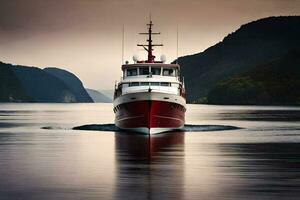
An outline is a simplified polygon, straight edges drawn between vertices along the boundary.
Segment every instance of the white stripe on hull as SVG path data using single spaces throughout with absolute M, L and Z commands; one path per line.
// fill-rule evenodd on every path
M 136 128 L 122 128 L 118 127 L 121 129 L 128 131 L 130 131 L 143 134 L 152 135 L 161 133 L 175 130 L 182 129 L 183 127 L 184 126 L 176 128 L 174 127 L 157 128 L 138 127 Z
M 182 105 L 184 107 L 186 107 L 186 102 L 185 98 L 179 95 L 173 94 L 164 93 L 160 92 L 156 92 L 152 91 L 153 92 L 146 92 L 130 93 L 122 95 L 117 98 L 113 100 L 114 107 L 118 106 L 118 105 L 130 102 L 141 101 L 148 100 L 146 101 L 152 100 L 157 101 L 161 101 L 175 103 Z

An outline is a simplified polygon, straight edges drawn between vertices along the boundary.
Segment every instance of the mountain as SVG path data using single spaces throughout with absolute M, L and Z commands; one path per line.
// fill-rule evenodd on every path
M 257 66 L 248 72 L 235 76 L 219 82 L 208 94 L 207 99 L 207 103 L 216 104 L 250 104 L 263 105 L 267 104 L 278 105 L 300 105 L 300 51 L 292 51 L 276 60 Z
M 225 37 L 222 41 L 200 53 L 192 55 L 180 57 L 178 61 L 182 68 L 182 74 L 185 79 L 185 83 L 187 91 L 187 98 L 188 102 L 196 102 L 200 99 L 206 99 L 210 91 L 221 81 L 250 71 L 264 64 L 277 60 L 292 51 L 296 51 L 300 49 L 300 41 L 299 37 L 300 33 L 300 16 L 288 16 L 286 17 L 270 17 L 251 22 L 242 26 L 236 31 Z
M 92 98 L 94 102 L 101 103 L 111 103 L 112 101 L 112 100 L 100 92 L 96 90 L 91 89 L 87 89 L 86 87 L 86 90 L 91 98 Z
M 56 68 L 52 68 L 48 67 L 50 68 L 44 68 L 43 72 L 44 71 L 54 76 L 62 81 L 67 85 L 74 95 L 77 101 L 82 102 L 93 102 L 93 100 L 89 95 L 85 89 L 80 79 L 77 77 L 72 73 L 65 70 L 60 69 Z
M 76 102 L 83 102 L 73 90 L 65 82 L 53 75 L 39 68 L 35 67 L 31 67 L 25 66 L 0 63 L 0 71 L 3 72 L 0 76 L 0 84 L 1 89 L 0 91 L 1 101 L 6 102 L 49 102 L 58 103 L 65 102 L 63 103 Z
M 114 90 L 106 90 L 98 89 L 100 90 L 96 90 L 98 91 L 107 97 L 108 97 L 112 102 L 114 94 Z
M 28 95 L 36 102 L 77 102 L 75 96 L 72 92 L 63 81 L 49 74 L 41 69 L 36 67 L 18 66 L 12 66 L 13 71 L 25 90 Z
M 0 102 L 17 101 L 21 100 L 26 101 L 32 101 L 32 100 L 26 93 L 20 82 L 14 73 L 10 65 L 0 62 Z

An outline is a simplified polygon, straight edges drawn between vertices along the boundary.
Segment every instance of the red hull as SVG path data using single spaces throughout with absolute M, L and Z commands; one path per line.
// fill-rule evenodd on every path
M 126 129 L 140 131 L 141 128 L 145 129 L 149 131 L 148 133 L 151 133 L 151 129 L 154 130 L 159 130 L 156 132 L 163 132 L 161 130 L 165 131 L 173 129 L 178 129 L 184 126 L 185 118 L 185 109 L 182 105 L 170 102 L 164 101 L 148 100 L 143 101 L 137 101 L 125 103 L 118 105 L 115 109 L 116 117 L 115 122 L 116 126 L 122 129 Z

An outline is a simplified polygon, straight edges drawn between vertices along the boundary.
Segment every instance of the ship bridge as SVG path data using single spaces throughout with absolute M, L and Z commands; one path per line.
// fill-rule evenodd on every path
M 143 92 L 148 90 L 167 93 L 178 94 L 181 87 L 179 72 L 180 68 L 178 64 L 149 63 L 145 63 L 141 64 L 140 63 L 136 64 L 130 64 L 122 66 L 123 76 L 121 81 L 118 86 L 122 89 L 122 94 L 137 92 Z

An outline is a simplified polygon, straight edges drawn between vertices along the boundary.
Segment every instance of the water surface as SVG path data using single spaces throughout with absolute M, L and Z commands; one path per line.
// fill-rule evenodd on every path
M 300 108 L 292 107 L 224 106 L 188 105 L 186 120 L 188 124 L 199 125 L 203 127 L 220 126 L 230 126 L 243 128 L 236 130 L 200 131 L 167 133 L 149 137 L 108 131 L 96 131 L 72 130 L 72 127 L 90 124 L 111 124 L 114 117 L 111 104 L 0 104 L 0 199 L 136 199 L 267 199 L 299 199 L 300 192 Z M 47 129 L 41 127 L 52 127 Z

